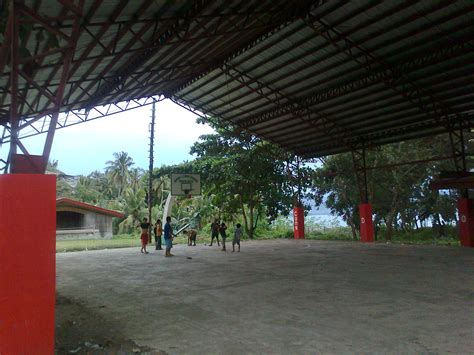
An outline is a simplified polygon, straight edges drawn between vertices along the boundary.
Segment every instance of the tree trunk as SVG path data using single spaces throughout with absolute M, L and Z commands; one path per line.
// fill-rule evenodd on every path
M 245 206 L 243 202 L 242 197 L 243 196 L 239 195 L 240 203 L 242 211 L 243 218 L 244 222 L 245 232 L 246 230 L 247 235 L 249 235 L 249 230 L 247 216 L 245 210 Z
M 444 224 L 440 217 L 440 216 L 437 212 L 436 217 L 436 218 L 438 226 L 438 237 L 440 238 L 445 236 L 444 228 Z
M 390 209 L 386 217 L 386 221 L 387 233 L 386 238 L 387 242 L 392 240 L 393 232 L 393 221 L 397 213 L 397 206 L 398 194 L 396 191 L 393 195 L 391 203 Z
M 249 205 L 249 226 L 250 224 L 249 232 L 248 234 L 250 239 L 253 239 L 254 227 L 254 207 L 252 201 Z
M 386 238 L 387 241 L 391 241 L 392 240 L 393 232 L 393 220 L 395 215 L 395 211 L 392 209 L 388 214 L 386 220 L 386 225 L 387 229 Z
M 351 229 L 352 236 L 353 240 L 357 240 L 358 238 L 357 230 L 356 226 L 353 222 L 353 218 L 352 214 L 346 211 L 344 218 L 346 222 L 346 223 Z

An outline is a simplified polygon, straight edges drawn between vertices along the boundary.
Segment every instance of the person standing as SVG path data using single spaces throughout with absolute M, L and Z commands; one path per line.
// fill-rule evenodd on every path
M 219 228 L 219 230 L 222 240 L 222 251 L 226 251 L 226 244 L 225 246 L 226 238 L 226 233 L 227 227 L 225 223 L 223 222 L 222 222 Z
M 233 249 L 232 251 L 234 252 L 235 250 L 235 244 L 239 245 L 238 246 L 238 252 L 240 252 L 240 241 L 242 233 L 241 224 L 238 223 L 234 232 L 234 238 L 232 243 Z
M 154 227 L 155 246 L 155 249 L 158 250 L 162 250 L 162 239 L 161 241 L 162 235 L 162 223 L 160 219 L 157 219 L 156 223 Z
M 220 225 L 219 227 L 219 222 L 216 218 L 213 223 L 211 225 L 211 241 L 210 246 L 212 246 L 214 238 L 216 238 L 218 245 L 219 246 L 220 246 L 219 239 L 219 231 Z
M 166 222 L 164 228 L 164 239 L 166 248 L 165 252 L 165 256 L 168 257 L 174 256 L 171 252 L 173 236 L 171 222 L 171 218 L 172 217 L 168 216 L 166 218 Z
M 141 241 L 141 253 L 149 254 L 148 253 L 146 249 L 146 248 L 149 238 L 148 229 L 149 231 L 150 224 L 147 219 L 148 218 L 143 218 L 143 219 L 142 223 L 138 226 L 136 226 L 141 228 L 141 237 L 140 235 Z

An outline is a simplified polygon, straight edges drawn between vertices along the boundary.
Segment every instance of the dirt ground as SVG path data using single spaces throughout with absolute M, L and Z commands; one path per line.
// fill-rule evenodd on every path
M 471 354 L 474 346 L 474 250 L 465 248 L 374 244 L 296 240 L 273 240 L 267 241 L 243 242 L 241 253 L 223 252 L 217 246 L 175 247 L 175 258 L 164 258 L 162 253 L 139 254 L 139 248 L 67 253 L 57 254 L 57 354 L 85 353 L 202 354 L 231 354 L 254 353 L 265 354 L 362 353 L 442 353 Z
M 78 302 L 74 302 L 62 296 L 57 295 L 56 304 L 56 354 L 101 354 L 105 353 L 116 354 L 146 353 L 147 354 L 166 354 L 162 352 L 154 351 L 148 347 L 140 346 L 125 337 L 114 323 L 106 320 L 96 312 L 86 307 Z

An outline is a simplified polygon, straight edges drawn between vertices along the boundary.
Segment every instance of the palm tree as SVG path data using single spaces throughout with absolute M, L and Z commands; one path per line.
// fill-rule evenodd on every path
M 139 190 L 137 189 L 142 188 L 143 180 L 142 178 L 144 177 L 145 173 L 143 169 L 139 168 L 134 168 L 129 171 L 129 183 L 130 187 L 134 190 Z
M 133 231 L 135 226 L 141 221 L 142 217 L 146 215 L 145 194 L 146 194 L 144 189 L 133 190 L 133 189 L 129 187 L 124 190 L 124 194 L 123 205 L 124 211 L 127 216 L 126 219 L 121 222 L 119 226 L 120 231 Z
M 134 164 L 133 160 L 127 153 L 122 151 L 123 152 L 115 153 L 113 154 L 115 159 L 107 162 L 106 173 L 110 175 L 112 182 L 117 185 L 118 191 L 118 197 L 120 198 L 125 187 L 130 180 L 130 169 Z

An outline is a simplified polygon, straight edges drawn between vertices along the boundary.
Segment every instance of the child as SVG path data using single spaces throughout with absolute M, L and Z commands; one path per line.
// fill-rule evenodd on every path
M 223 246 L 222 251 L 226 251 L 226 245 L 225 247 L 226 237 L 226 231 L 227 227 L 225 223 L 223 222 L 222 222 L 219 228 L 219 231 L 222 238 L 222 244 Z
M 142 223 L 138 226 L 136 226 L 141 228 L 141 253 L 149 254 L 147 253 L 146 247 L 149 239 L 148 230 L 150 226 L 150 222 L 149 224 L 147 218 L 143 218 L 143 219 Z
M 242 232 L 241 225 L 239 222 L 236 226 L 236 228 L 234 234 L 234 238 L 232 243 L 233 249 L 233 253 L 235 250 L 235 244 L 239 245 L 238 246 L 238 252 L 240 252 L 240 240 Z
M 157 221 L 154 229 L 155 243 L 155 249 L 158 250 L 162 250 L 161 242 L 162 232 L 162 223 L 160 219 L 157 219 Z
M 164 238 L 166 247 L 165 254 L 166 257 L 170 257 L 174 256 L 171 252 L 173 236 L 171 222 L 171 217 L 167 215 L 166 219 L 166 223 L 164 227 Z

